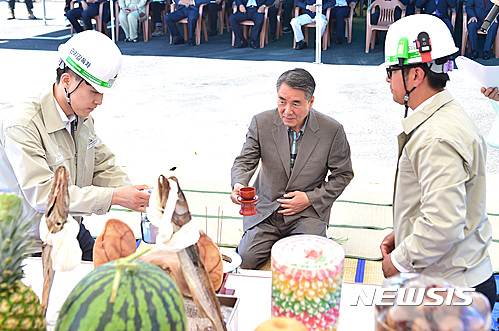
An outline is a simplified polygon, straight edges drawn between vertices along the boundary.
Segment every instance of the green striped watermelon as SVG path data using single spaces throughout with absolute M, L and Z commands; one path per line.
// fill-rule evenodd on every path
M 69 295 L 61 309 L 55 331 L 71 330 L 98 331 L 111 330 L 177 330 L 182 331 L 187 330 L 187 321 L 182 296 L 177 286 L 171 278 L 157 266 L 149 263 L 137 260 L 124 263 L 119 260 L 107 263 L 95 269 L 81 280 Z M 116 273 L 122 267 L 121 275 L 114 302 L 110 302 Z

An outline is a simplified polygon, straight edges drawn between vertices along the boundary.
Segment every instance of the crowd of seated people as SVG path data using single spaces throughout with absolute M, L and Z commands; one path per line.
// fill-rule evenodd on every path
M 295 49 L 300 50 L 307 47 L 302 30 L 304 25 L 315 22 L 316 15 L 315 6 L 316 0 L 120 0 L 120 23 L 125 33 L 125 41 L 137 41 L 138 30 L 137 11 L 142 11 L 147 2 L 149 9 L 153 37 L 159 37 L 168 32 L 172 37 L 172 45 L 183 44 L 187 39 L 190 45 L 196 45 L 194 37 L 199 15 L 199 6 L 204 5 L 204 18 L 208 24 L 208 35 L 212 37 L 223 33 L 223 29 L 231 30 L 235 37 L 234 48 L 250 47 L 259 49 L 260 35 L 265 23 L 269 40 L 273 43 L 283 33 L 294 33 Z M 494 4 L 489 0 L 430 0 L 399 0 L 404 6 L 404 16 L 422 13 L 434 15 L 440 18 L 454 36 L 455 18 L 451 18 L 457 11 L 461 14 L 464 2 L 467 15 L 466 22 L 470 51 L 467 55 L 474 60 L 482 53 L 483 59 L 488 60 L 492 54 L 491 48 L 495 40 L 498 27 L 497 18 L 484 38 L 483 49 L 479 49 L 478 42 L 479 28 Z M 322 9 L 323 19 L 329 21 L 329 38 L 337 44 L 343 44 L 345 35 L 345 20 L 350 12 L 350 7 L 356 8 L 358 0 L 323 0 Z M 78 6 L 67 11 L 66 15 L 77 33 L 92 28 L 91 19 L 98 14 L 99 4 L 107 0 L 73 0 Z M 176 23 L 183 18 L 187 18 L 188 36 L 182 36 Z M 246 36 L 240 23 L 252 22 L 251 34 Z M 378 24 L 379 11 L 374 11 L 370 14 L 372 25 Z M 402 17 L 402 10 L 395 8 L 395 21 Z M 107 6 L 103 22 L 108 22 L 110 18 Z M 175 10 L 171 12 L 169 1 L 174 1 L 176 5 Z M 295 8 L 301 8 L 296 18 Z M 379 43 L 379 34 L 377 34 L 375 43 Z M 329 7 L 329 17 L 324 16 Z M 83 21 L 84 27 L 79 24 Z

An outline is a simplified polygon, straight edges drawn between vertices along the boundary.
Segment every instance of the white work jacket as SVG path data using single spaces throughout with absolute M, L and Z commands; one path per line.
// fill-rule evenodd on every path
M 486 211 L 486 144 L 482 135 L 472 120 L 454 99 L 448 91 L 444 90 L 436 95 L 428 105 L 403 120 L 404 131 L 399 137 L 399 154 L 394 197 L 394 217 L 395 249 L 392 254 L 398 264 L 410 271 L 443 278 L 457 286 L 466 287 L 473 287 L 487 280 L 492 274 L 492 267 L 488 249 L 493 235 Z
M 66 128 L 56 107 L 52 86 L 35 97 L 30 99 L 17 108 L 10 109 L 8 114 L 3 114 L 0 123 L 0 192 L 12 192 L 24 198 L 24 209 L 23 216 L 36 219 L 30 230 L 36 241 L 33 252 L 42 249 L 38 233 L 38 225 L 41 217 L 45 210 L 55 171 L 60 166 L 65 166 L 69 172 L 70 180 L 69 192 L 70 198 L 69 214 L 76 216 L 107 213 L 110 209 L 114 188 L 131 184 L 127 175 L 115 165 L 115 156 L 98 137 L 95 132 L 92 117 L 80 118 L 74 140 Z

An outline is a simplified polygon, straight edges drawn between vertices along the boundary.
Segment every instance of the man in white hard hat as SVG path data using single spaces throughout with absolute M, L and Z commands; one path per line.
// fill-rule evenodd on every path
M 448 58 L 457 51 L 452 36 L 442 21 L 431 15 L 422 14 L 405 17 L 394 23 L 387 32 L 385 44 L 385 63 L 388 81 L 395 102 L 406 106 L 406 118 L 402 120 L 403 131 L 399 136 L 399 156 L 396 176 L 393 209 L 394 231 L 385 238 L 380 247 L 384 258 L 382 266 L 385 277 L 389 277 L 401 272 L 415 272 L 443 278 L 456 286 L 473 288 L 487 296 L 493 308 L 496 295 L 496 287 L 488 247 L 491 242 L 492 229 L 486 213 L 486 143 L 478 128 L 445 88 L 446 83 L 449 79 L 447 72 L 453 69 L 453 62 Z
M 85 260 L 92 260 L 93 238 L 81 222 L 81 215 L 100 214 L 108 213 L 112 204 L 139 211 L 145 211 L 150 194 L 145 191 L 149 187 L 145 185 L 132 186 L 127 176 L 115 163 L 115 156 L 95 133 L 93 119 L 90 114 L 103 101 L 103 94 L 112 88 L 122 66 L 122 55 L 116 45 L 104 34 L 91 30 L 77 34 L 59 47 L 60 64 L 57 70 L 57 81 L 47 89 L 12 111 L 0 121 L 0 191 L 13 192 L 24 198 L 24 216 L 38 220 L 30 230 L 36 242 L 32 251 L 41 252 L 41 242 L 38 236 L 40 219 L 45 210 L 55 171 L 60 166 L 66 166 L 70 175 L 70 184 L 69 188 L 70 202 L 69 213 L 80 221 L 80 232 L 78 238 Z

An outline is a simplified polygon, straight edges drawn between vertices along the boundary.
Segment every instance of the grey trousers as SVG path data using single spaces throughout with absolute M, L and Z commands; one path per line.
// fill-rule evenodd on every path
M 236 251 L 242 258 L 242 262 L 241 267 L 247 269 L 257 269 L 262 267 L 268 260 L 271 256 L 271 250 L 274 243 L 283 238 L 294 235 L 305 234 L 317 235 L 326 237 L 327 224 L 319 218 L 315 218 L 303 217 L 294 222 L 289 223 L 285 223 L 283 215 L 275 212 L 260 223 L 246 231 L 243 236 Z

